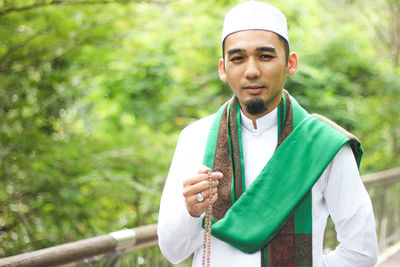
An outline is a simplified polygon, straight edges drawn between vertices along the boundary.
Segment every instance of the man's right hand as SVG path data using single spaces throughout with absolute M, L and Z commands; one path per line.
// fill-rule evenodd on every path
M 212 193 L 210 199 L 210 188 L 208 174 L 212 170 L 204 165 L 198 171 L 196 175 L 189 177 L 183 181 L 183 194 L 185 198 L 186 206 L 189 213 L 192 217 L 198 217 L 205 212 L 209 204 L 209 200 L 213 204 L 217 201 L 218 197 L 217 192 L 218 180 L 223 177 L 223 173 L 217 172 L 211 173 L 212 179 Z M 200 202 L 197 198 L 198 193 L 202 193 L 204 200 Z

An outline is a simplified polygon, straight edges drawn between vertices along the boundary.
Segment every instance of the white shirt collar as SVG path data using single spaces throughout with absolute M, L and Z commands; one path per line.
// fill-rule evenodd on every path
M 253 121 L 250 119 L 240 110 L 241 114 L 241 126 L 245 128 L 247 130 L 252 133 L 257 134 L 261 133 L 276 125 L 277 125 L 277 107 L 269 113 L 261 117 L 256 120 L 257 128 L 257 129 L 254 128 Z

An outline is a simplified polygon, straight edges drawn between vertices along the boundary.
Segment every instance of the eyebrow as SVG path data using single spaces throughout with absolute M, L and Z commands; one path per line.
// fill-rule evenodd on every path
M 256 47 L 256 52 L 271 52 L 275 54 L 277 53 L 275 48 L 273 47 L 258 47 L 257 49 Z M 227 51 L 228 57 L 233 55 L 234 54 L 239 53 L 243 53 L 247 51 L 244 49 L 238 48 L 234 48 Z
M 238 48 L 234 48 L 227 51 L 228 56 L 230 56 L 237 53 L 242 53 L 246 51 L 245 49 Z
M 276 49 L 273 47 L 260 47 L 256 49 L 256 52 L 271 52 L 276 54 Z

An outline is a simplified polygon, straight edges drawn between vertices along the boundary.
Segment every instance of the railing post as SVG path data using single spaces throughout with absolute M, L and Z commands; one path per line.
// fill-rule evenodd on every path
M 384 248 L 386 244 L 387 227 L 386 208 L 386 187 L 387 186 L 383 185 L 382 186 L 379 191 L 380 191 L 380 200 L 379 219 L 379 237 L 380 235 L 379 242 L 379 248 Z

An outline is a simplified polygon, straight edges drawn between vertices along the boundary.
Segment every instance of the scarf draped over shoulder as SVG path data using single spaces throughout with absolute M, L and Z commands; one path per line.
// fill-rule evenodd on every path
M 360 142 L 352 135 L 331 121 L 319 115 L 310 115 L 284 90 L 282 94 L 282 100 L 278 108 L 278 141 L 276 149 L 273 155 L 249 188 L 245 188 L 244 162 L 241 136 L 240 107 L 236 96 L 220 107 L 209 133 L 203 163 L 214 171 L 222 172 L 224 176 L 218 187 L 218 199 L 213 208 L 213 216 L 212 235 L 217 238 L 246 253 L 252 253 L 262 250 L 262 266 L 274 267 L 307 266 L 312 266 L 312 219 L 311 188 L 321 175 L 332 159 L 345 143 L 349 143 L 359 166 L 363 152 Z

